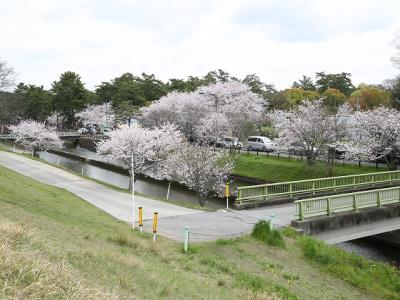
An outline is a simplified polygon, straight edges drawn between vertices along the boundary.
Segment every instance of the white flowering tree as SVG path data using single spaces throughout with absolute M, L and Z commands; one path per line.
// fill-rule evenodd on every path
M 87 106 L 87 108 L 80 112 L 75 115 L 77 117 L 81 120 L 84 125 L 91 123 L 94 124 L 101 124 L 105 125 L 109 127 L 114 123 L 115 116 L 113 108 L 111 104 L 105 103 L 104 104 Z
M 158 125 L 167 122 L 176 124 L 183 134 L 190 140 L 207 139 L 204 135 L 207 133 L 213 134 L 210 138 L 215 138 L 215 133 L 221 134 L 219 138 L 226 134 L 231 134 L 239 139 L 243 139 L 247 133 L 248 129 L 253 127 L 259 121 L 263 114 L 267 105 L 266 101 L 256 94 L 250 91 L 250 87 L 245 84 L 234 81 L 214 84 L 200 88 L 193 92 L 187 93 L 172 92 L 156 101 L 142 110 L 144 122 L 149 125 Z
M 224 114 L 216 112 L 212 112 L 206 117 L 201 119 L 199 123 L 196 127 L 195 133 L 198 141 L 207 144 L 211 142 L 216 141 L 220 138 L 226 136 L 230 136 L 231 134 L 230 125 Z
M 198 196 L 200 205 L 205 205 L 207 201 L 207 197 L 214 193 L 220 196 L 223 196 L 224 188 L 225 183 L 228 181 L 229 175 L 233 169 L 233 162 L 227 153 L 220 151 L 213 151 L 212 148 L 204 147 L 194 144 L 186 144 L 186 146 L 179 149 L 168 161 L 168 165 L 175 170 L 174 174 L 179 182 L 185 185 L 190 189 L 195 191 Z
M 97 146 L 98 153 L 105 155 L 110 159 L 120 161 L 125 169 L 129 170 L 132 179 L 131 186 L 135 179 L 133 174 L 150 172 L 178 147 L 182 142 L 182 138 L 181 134 L 173 124 L 166 124 L 161 126 L 150 129 L 139 126 L 133 126 L 115 130 L 110 133 L 109 139 L 101 141 Z
M 134 217 L 134 192 L 135 174 L 139 173 L 143 174 L 147 172 L 151 173 L 157 171 L 157 167 L 171 155 L 182 142 L 182 138 L 181 134 L 174 125 L 166 124 L 161 126 L 150 129 L 137 126 L 133 126 L 115 130 L 110 133 L 109 139 L 101 141 L 97 146 L 98 153 L 102 154 L 113 160 L 117 160 L 121 162 L 124 168 L 128 170 L 130 175 L 130 190 L 132 191 L 133 215 Z
M 350 127 L 350 132 L 351 136 L 347 148 L 350 157 L 352 156 L 361 159 L 372 160 L 381 158 L 385 159 L 389 169 L 396 169 L 400 153 L 400 112 L 395 109 L 384 107 L 379 107 L 372 110 L 355 112 L 352 118 L 352 123 Z
M 50 128 L 46 127 L 44 123 L 37 122 L 32 120 L 28 120 L 26 121 L 21 121 L 18 125 L 10 126 L 10 129 L 15 137 L 15 142 L 19 145 L 24 149 L 32 151 L 32 156 L 36 154 L 36 152 L 41 150 L 58 149 L 62 148 L 63 144 L 56 131 Z
M 330 113 L 324 105 L 322 99 L 311 101 L 305 101 L 296 108 L 289 111 L 274 111 L 269 115 L 278 133 L 278 137 L 275 141 L 280 148 L 289 148 L 294 144 L 301 148 L 309 163 L 313 163 L 318 154 L 330 154 L 330 149 L 339 147 L 348 136 L 347 132 L 350 112 L 350 108 L 346 105 L 339 108 L 336 114 Z

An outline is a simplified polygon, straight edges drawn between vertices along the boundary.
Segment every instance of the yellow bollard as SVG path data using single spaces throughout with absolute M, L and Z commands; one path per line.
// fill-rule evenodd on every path
M 227 182 L 225 188 L 226 205 L 227 210 L 229 208 L 229 204 L 228 199 L 229 201 L 230 193 L 229 182 Z
M 153 242 L 157 241 L 156 240 L 157 229 L 158 223 L 158 212 L 154 212 L 153 223 Z
M 142 207 L 139 207 L 139 224 L 140 232 L 143 232 L 143 218 Z

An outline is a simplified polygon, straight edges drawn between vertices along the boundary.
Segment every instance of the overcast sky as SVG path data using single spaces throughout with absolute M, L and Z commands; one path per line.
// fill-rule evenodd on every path
M 92 89 L 102 81 L 107 81 L 127 71 L 138 75 L 142 72 L 151 73 L 164 80 L 171 78 L 185 78 L 189 75 L 204 76 L 208 71 L 220 68 L 239 78 L 255 73 L 265 82 L 273 84 L 278 88 L 288 87 L 303 74 L 314 76 L 315 72 L 324 71 L 329 73 L 350 72 L 354 83 L 380 83 L 400 72 L 393 67 L 390 58 L 394 53 L 393 39 L 400 28 L 400 1 L 396 0 L 297 0 L 229 0 L 191 0 L 145 0 L 141 1 L 129 0 L 56 0 L 0 0 L 0 20 L 1 36 L 0 57 L 18 72 L 18 81 L 50 87 L 51 82 L 57 79 L 62 72 L 69 70 L 79 73 L 88 88 Z

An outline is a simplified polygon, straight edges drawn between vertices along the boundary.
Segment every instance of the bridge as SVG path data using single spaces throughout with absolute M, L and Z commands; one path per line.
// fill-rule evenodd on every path
M 242 187 L 238 187 L 238 193 L 235 203 L 235 207 L 242 208 L 270 205 L 273 211 L 275 205 L 284 202 L 290 202 L 286 209 L 292 211 L 291 225 L 306 234 L 312 235 L 329 243 L 337 243 L 347 241 L 400 229 L 400 170 L 374 173 L 307 180 Z
M 81 135 L 78 131 L 74 131 L 73 130 L 69 131 L 57 131 L 58 135 L 61 139 L 74 138 L 80 138 L 81 136 Z M 15 136 L 11 133 L 9 134 L 0 134 L 0 140 L 6 141 L 9 140 L 15 140 Z

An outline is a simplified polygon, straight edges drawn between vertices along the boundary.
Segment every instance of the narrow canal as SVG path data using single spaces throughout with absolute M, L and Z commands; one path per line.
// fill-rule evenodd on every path
M 90 164 L 84 161 L 79 160 L 44 151 L 40 151 L 38 154 L 40 159 L 42 159 L 53 164 L 59 165 L 89 177 L 114 186 L 125 189 L 129 189 L 129 176 Z M 138 175 L 135 184 L 135 190 L 141 194 L 156 198 L 166 198 L 167 196 L 169 182 L 156 180 L 148 177 Z M 169 200 L 187 201 L 193 204 L 198 204 L 198 199 L 196 193 L 177 183 L 171 183 L 169 195 Z M 75 149 L 65 149 L 62 151 L 95 160 L 107 162 L 116 165 L 121 165 L 115 161 L 108 161 L 102 156 L 94 152 L 81 148 Z M 221 199 L 216 199 L 210 198 L 206 205 L 208 207 L 215 209 L 223 208 L 225 204 Z

